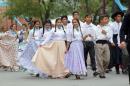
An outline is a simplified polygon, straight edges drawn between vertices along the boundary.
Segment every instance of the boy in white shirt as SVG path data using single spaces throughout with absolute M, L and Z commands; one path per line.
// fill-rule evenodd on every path
M 109 26 L 108 25 L 109 18 L 108 15 L 103 15 L 99 17 L 99 25 L 97 25 L 96 34 L 96 46 L 95 50 L 96 54 L 97 65 L 99 73 L 99 77 L 102 78 L 106 78 L 105 73 L 106 70 L 108 66 L 110 58 L 110 52 L 108 44 L 110 39 L 111 39 L 112 35 L 112 32 Z

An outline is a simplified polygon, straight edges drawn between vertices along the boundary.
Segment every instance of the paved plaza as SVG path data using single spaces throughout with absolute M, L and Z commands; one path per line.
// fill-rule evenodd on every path
M 52 79 L 42 78 L 38 78 L 30 76 L 27 72 L 15 72 L 3 71 L 1 68 L 0 71 L 0 86 L 129 86 L 128 81 L 128 76 L 126 75 L 121 74 L 119 75 L 115 74 L 115 71 L 114 70 L 105 76 L 107 76 L 107 78 L 105 79 L 101 79 L 98 77 L 94 77 L 93 78 L 92 73 L 89 69 L 88 73 L 88 76 L 86 77 L 84 76 L 83 75 L 81 80 L 75 80 L 75 78 L 76 77 L 72 76 L 67 79 Z

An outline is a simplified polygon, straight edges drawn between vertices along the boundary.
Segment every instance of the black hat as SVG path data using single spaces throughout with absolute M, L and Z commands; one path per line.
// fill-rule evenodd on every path
M 121 15 L 122 18 L 124 15 L 124 13 L 119 11 L 117 12 L 116 12 L 113 14 L 112 14 L 111 18 L 115 20 L 115 18 L 117 15 Z

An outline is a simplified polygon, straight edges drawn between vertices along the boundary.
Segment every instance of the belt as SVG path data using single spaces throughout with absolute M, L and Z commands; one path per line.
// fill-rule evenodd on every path
M 106 40 L 97 40 L 96 43 L 99 44 L 107 44 L 110 43 Z
M 118 34 L 113 34 L 113 38 L 117 38 Z

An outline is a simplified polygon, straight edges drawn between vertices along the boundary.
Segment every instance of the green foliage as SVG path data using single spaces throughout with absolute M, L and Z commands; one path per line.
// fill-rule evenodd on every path
M 72 14 L 72 12 L 76 10 L 80 12 L 81 18 L 82 18 L 87 14 L 91 14 L 95 15 L 99 14 L 101 9 L 100 9 L 102 4 L 102 0 L 8 0 L 9 3 L 13 3 L 9 6 L 9 8 L 6 13 L 7 16 L 17 16 L 32 17 L 36 17 L 44 19 L 49 18 L 54 18 L 64 15 L 68 15 Z M 113 1 L 114 0 L 106 0 L 107 2 L 106 6 L 106 10 L 108 14 L 111 14 L 113 7 L 112 9 Z
M 40 17 L 40 14 L 41 8 L 38 2 L 34 2 L 36 3 L 32 2 L 35 0 L 8 0 L 10 4 L 11 3 L 12 3 L 8 10 L 7 9 L 6 15 L 11 16 L 22 16 L 20 15 L 25 16 L 32 17 L 32 16 L 36 17 Z
M 12 16 L 21 16 L 36 17 L 41 18 L 41 16 L 44 20 L 47 16 L 47 18 L 54 18 L 58 17 L 62 15 L 67 15 L 71 13 L 72 13 L 72 12 L 76 7 L 74 6 L 75 2 L 73 4 L 72 0 L 8 0 L 9 3 L 12 3 L 11 7 L 10 5 L 9 8 L 6 13 L 6 15 L 11 17 Z

